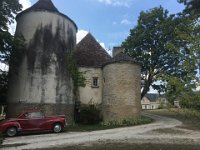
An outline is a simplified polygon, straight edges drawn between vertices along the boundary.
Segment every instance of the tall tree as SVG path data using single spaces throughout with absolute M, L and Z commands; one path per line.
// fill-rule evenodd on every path
M 194 15 L 199 17 L 200 15 L 200 1 L 198 0 L 178 0 L 178 2 L 182 3 L 186 6 L 183 12 L 190 15 L 194 16 Z
M 193 33 L 193 34 L 195 37 L 198 44 L 199 46 L 200 40 L 200 0 L 178 0 L 179 3 L 183 3 L 185 5 L 185 9 L 180 14 L 182 18 L 185 18 L 190 19 L 190 22 L 193 22 L 195 28 L 193 29 L 195 29 Z M 200 50 L 197 52 L 199 56 L 199 61 L 200 59 Z M 200 71 L 200 60 L 199 62 L 199 73 Z
M 0 62 L 6 63 L 5 62 L 9 59 L 7 59 L 10 55 L 10 51 L 12 50 L 13 42 L 13 36 L 9 33 L 8 28 L 9 30 L 8 25 L 12 23 L 13 23 L 14 18 L 16 14 L 20 11 L 22 7 L 19 3 L 19 0 L 0 0 Z
M 9 24 L 13 23 L 14 18 L 16 14 L 20 11 L 22 7 L 19 3 L 19 0 L 0 0 L 0 63 L 3 63 L 8 64 L 11 54 L 14 53 L 14 48 L 16 48 L 18 44 L 21 45 L 21 43 L 19 43 L 19 39 L 14 39 L 14 38 L 9 32 Z M 0 103 L 5 103 L 6 101 L 6 94 L 8 86 L 8 74 L 6 71 L 2 70 L 0 70 Z
M 197 42 L 193 35 L 194 31 L 194 26 L 193 22 L 189 19 L 178 16 L 173 15 L 169 15 L 167 10 L 164 10 L 160 5 L 160 7 L 152 9 L 146 12 L 141 12 L 139 17 L 137 26 L 130 30 L 130 34 L 127 38 L 122 44 L 125 49 L 126 53 L 131 56 L 138 61 L 143 62 L 142 73 L 142 78 L 145 82 L 142 91 L 141 97 L 144 97 L 149 90 L 151 85 L 155 89 L 156 89 L 160 92 L 165 91 L 167 87 L 167 83 L 172 80 L 171 77 L 178 78 L 183 85 L 188 87 L 194 85 L 190 82 L 195 79 L 196 70 L 197 66 L 196 64 L 197 58 L 196 51 L 197 47 Z M 157 81 L 164 81 L 158 85 L 154 84 Z

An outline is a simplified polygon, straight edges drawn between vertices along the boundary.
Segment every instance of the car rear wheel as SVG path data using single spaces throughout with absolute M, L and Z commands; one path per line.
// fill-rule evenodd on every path
M 63 128 L 61 124 L 57 123 L 55 124 L 54 124 L 53 128 L 53 132 L 56 133 L 60 133 L 61 132 Z
M 17 134 L 17 130 L 16 127 L 9 127 L 6 132 L 6 134 L 7 136 L 12 137 L 16 135 Z

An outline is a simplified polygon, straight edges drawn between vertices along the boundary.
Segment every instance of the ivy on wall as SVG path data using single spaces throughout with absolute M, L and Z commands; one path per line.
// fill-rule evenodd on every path
M 74 91 L 75 95 L 78 90 L 78 87 L 84 87 L 86 86 L 85 82 L 86 80 L 82 72 L 79 71 L 78 68 L 74 55 L 74 51 L 71 51 L 69 55 L 67 57 L 67 68 L 72 77 L 74 87 Z

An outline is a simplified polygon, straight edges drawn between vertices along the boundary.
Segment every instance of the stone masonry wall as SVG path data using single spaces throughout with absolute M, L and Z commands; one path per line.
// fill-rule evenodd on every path
M 11 63 L 10 72 L 8 99 L 9 106 L 8 109 L 8 116 L 16 116 L 17 110 L 20 112 L 24 105 L 30 107 L 37 105 L 44 106 L 46 112 L 50 115 L 60 114 L 64 114 L 73 118 L 74 109 L 67 109 L 68 106 L 73 107 L 74 105 L 73 85 L 71 76 L 67 68 L 68 60 L 68 56 L 72 50 L 74 50 L 76 43 L 76 34 L 77 30 L 75 25 L 68 19 L 57 13 L 46 11 L 31 11 L 24 14 L 17 18 L 17 24 L 16 35 L 23 35 L 25 40 L 26 48 L 26 52 L 24 52 L 21 62 L 18 66 L 14 66 L 16 65 Z M 16 72 L 12 70 L 17 70 Z
M 136 64 L 125 62 L 121 63 L 117 63 L 109 64 L 103 68 L 104 85 L 103 90 L 103 102 L 102 106 L 103 118 L 105 122 L 114 120 L 117 121 L 121 121 L 121 120 L 135 117 L 140 116 L 141 110 L 141 102 L 140 104 L 141 97 L 140 84 L 141 66 Z
M 85 82 L 86 86 L 84 87 L 79 87 L 79 92 L 80 100 L 81 104 L 87 104 L 85 105 L 92 104 L 101 104 L 102 102 L 102 86 L 103 88 L 102 81 L 102 69 L 100 68 L 93 68 L 85 67 L 81 67 L 80 66 L 79 71 L 82 72 L 86 80 Z M 97 87 L 93 87 L 92 82 L 93 82 L 93 77 L 98 78 L 98 85 Z

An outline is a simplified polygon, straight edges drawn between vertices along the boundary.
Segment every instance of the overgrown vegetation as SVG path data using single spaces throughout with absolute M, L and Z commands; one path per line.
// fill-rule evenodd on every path
M 124 127 L 139 125 L 146 124 L 153 122 L 153 119 L 150 118 L 145 116 L 141 116 L 141 117 L 129 119 L 125 119 L 121 122 L 120 123 L 118 122 L 113 121 L 105 123 L 101 122 L 103 123 L 89 125 L 83 124 L 76 124 L 66 127 L 65 131 L 92 131 L 101 130 L 117 128 Z
M 130 126 L 144 124 L 151 123 L 153 120 L 151 118 L 144 116 L 140 116 L 142 117 L 128 118 L 124 119 L 120 121 L 112 121 L 106 122 L 104 123 L 103 121 L 102 125 L 105 126 L 121 126 L 119 127 L 124 126 Z
M 77 95 L 78 89 L 78 87 L 85 87 L 85 80 L 86 80 L 82 72 L 79 71 L 78 68 L 76 60 L 74 55 L 74 51 L 71 51 L 69 55 L 67 57 L 67 68 L 69 71 L 72 77 L 74 88 L 74 94 Z
M 90 105 L 88 106 L 82 106 L 80 107 L 80 111 L 78 115 L 77 116 L 76 122 L 80 124 L 89 125 L 100 124 L 98 123 L 102 122 L 102 118 L 100 109 L 96 107 L 98 106 L 94 105 Z
M 173 105 L 174 101 L 179 101 L 179 104 L 181 108 L 193 109 L 199 111 L 200 109 L 200 92 L 198 91 L 188 91 L 176 89 L 177 90 L 173 90 L 177 92 L 176 93 L 172 92 L 173 93 L 167 93 L 166 96 L 169 102 Z
M 180 100 L 180 104 L 182 108 L 186 108 L 198 110 L 199 112 L 200 108 L 200 92 L 192 92 L 188 93 L 183 93 Z
M 4 138 L 2 133 L 0 133 L 0 146 L 3 142 Z
M 182 116 L 181 117 L 189 120 L 198 121 L 200 122 L 200 112 L 196 110 L 192 109 L 182 109 L 178 110 L 174 109 L 169 110 L 177 114 L 178 115 Z

